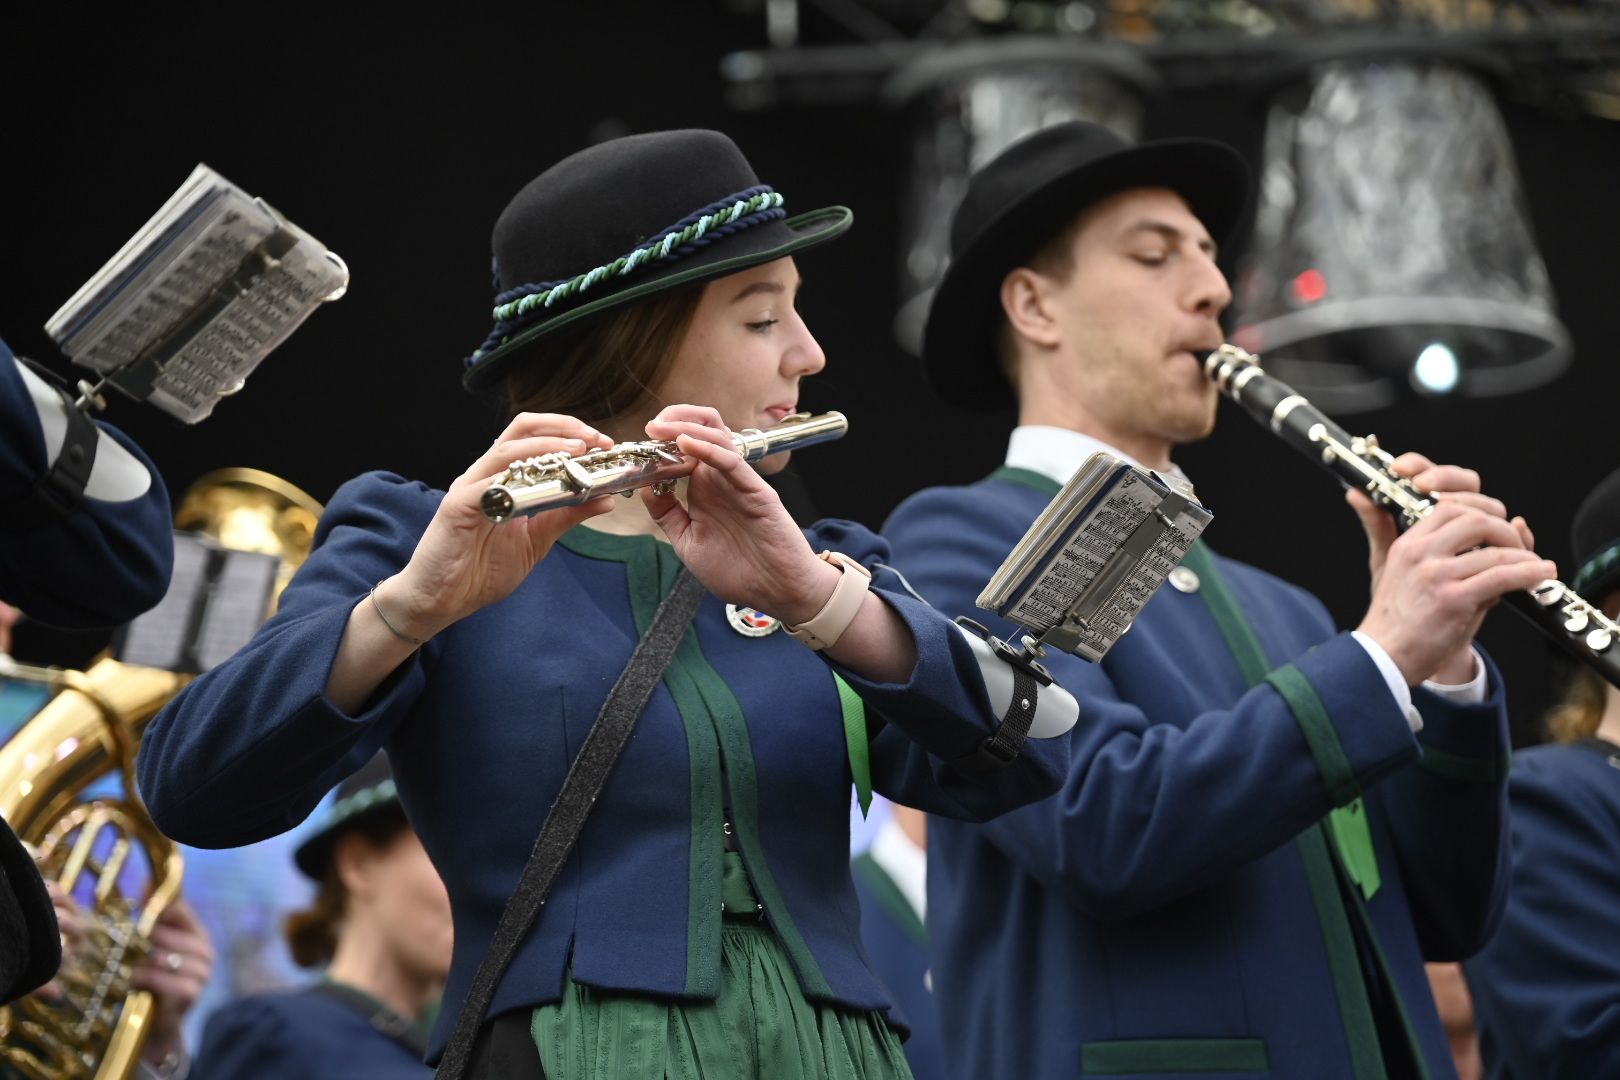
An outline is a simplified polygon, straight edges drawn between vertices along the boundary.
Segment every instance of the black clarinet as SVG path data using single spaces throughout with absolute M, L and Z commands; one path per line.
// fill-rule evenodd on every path
M 1392 471 L 1393 457 L 1379 446 L 1374 436 L 1351 436 L 1286 383 L 1266 373 L 1255 356 L 1228 343 L 1205 358 L 1205 373 L 1219 389 L 1280 438 L 1327 468 L 1347 486 L 1361 490 L 1393 516 L 1401 530 L 1410 527 L 1434 510 L 1435 502 Z M 1577 660 L 1590 667 L 1610 683 L 1620 688 L 1620 626 L 1562 582 L 1551 578 L 1532 589 L 1503 596 L 1503 602 L 1533 624 Z

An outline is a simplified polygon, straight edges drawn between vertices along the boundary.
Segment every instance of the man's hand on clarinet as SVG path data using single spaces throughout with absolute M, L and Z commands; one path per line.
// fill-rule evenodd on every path
M 1392 470 L 1435 499 L 1436 508 L 1404 534 L 1398 534 L 1392 517 L 1358 490 L 1346 495 L 1368 535 L 1373 599 L 1360 628 L 1386 650 L 1412 686 L 1430 678 L 1442 683 L 1463 684 L 1474 676 L 1471 642 L 1485 613 L 1507 592 L 1530 588 L 1557 573 L 1555 566 L 1532 551 L 1533 536 L 1523 518 L 1508 519 L 1504 504 L 1481 492 L 1478 473 L 1454 466 L 1436 465 L 1417 453 L 1397 457 Z

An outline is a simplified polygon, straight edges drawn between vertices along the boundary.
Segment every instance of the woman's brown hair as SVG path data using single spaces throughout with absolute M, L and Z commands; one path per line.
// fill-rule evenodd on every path
M 314 968 L 327 966 L 335 955 L 347 907 L 348 894 L 339 874 L 335 857 L 329 858 L 314 900 L 308 908 L 288 914 L 283 921 L 283 933 L 294 961 L 301 967 Z M 397 804 L 367 813 L 344 825 L 332 845 L 334 856 L 337 844 L 348 834 L 357 834 L 377 849 L 385 848 L 410 826 L 404 812 Z
M 1607 682 L 1592 670 L 1583 666 L 1576 670 L 1566 690 L 1564 700 L 1549 711 L 1546 717 L 1547 729 L 1556 742 L 1567 743 L 1590 737 L 1597 731 L 1607 704 Z
M 706 282 L 681 286 L 634 303 L 613 314 L 592 321 L 577 330 L 562 330 L 531 345 L 519 367 L 505 380 L 511 412 L 553 412 L 572 416 L 598 424 L 641 404 L 666 375 L 691 324 Z

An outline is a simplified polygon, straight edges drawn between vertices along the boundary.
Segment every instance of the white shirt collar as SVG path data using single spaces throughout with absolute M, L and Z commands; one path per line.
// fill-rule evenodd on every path
M 908 900 L 920 920 L 926 922 L 926 854 L 903 832 L 894 817 L 885 820 L 874 837 L 868 853 L 895 883 L 904 897 Z
M 1104 452 L 1138 467 L 1145 467 L 1130 455 L 1094 437 L 1071 429 L 1041 425 L 1024 425 L 1013 428 L 1005 461 L 1007 466 L 1034 471 L 1060 484 L 1065 484 L 1093 453 Z M 1172 463 L 1168 472 L 1184 480 L 1188 479 L 1179 467 Z

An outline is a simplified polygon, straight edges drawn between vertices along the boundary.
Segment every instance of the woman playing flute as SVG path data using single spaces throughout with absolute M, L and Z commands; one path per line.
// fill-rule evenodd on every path
M 456 952 L 430 1058 L 436 1057 L 563 775 L 658 603 L 684 566 L 708 591 L 539 917 L 498 987 L 474 1060 L 474 1075 L 553 1077 L 906 1077 L 886 994 L 865 964 L 847 856 L 850 779 L 935 813 L 979 819 L 1054 791 L 1065 768 L 1064 739 L 1030 743 L 1008 764 L 986 771 L 982 749 L 1008 706 L 1004 666 L 982 643 L 903 591 L 880 538 L 850 521 L 797 526 L 760 475 L 782 467 L 781 454 L 748 467 L 730 444 L 731 428 L 770 426 L 797 409 L 798 385 L 826 362 L 794 304 L 799 278 L 792 254 L 843 233 L 852 215 L 838 206 L 790 218 L 729 139 L 715 132 L 679 131 L 618 138 L 558 162 L 517 194 L 496 224 L 497 326 L 466 367 L 469 389 L 505 388 L 514 418 L 446 492 L 380 472 L 350 481 L 331 500 L 312 555 L 283 595 L 280 611 L 236 657 L 195 681 L 146 731 L 140 785 L 160 826 L 187 843 L 216 846 L 246 843 L 292 827 L 338 779 L 385 746 L 394 765 L 401 800 L 450 891 Z M 594 501 L 493 525 L 478 510 L 481 493 L 514 460 L 556 451 L 578 454 L 639 438 L 675 441 L 690 470 L 682 491 Z

